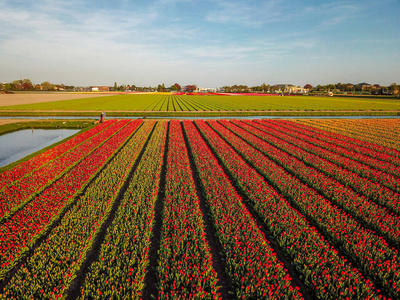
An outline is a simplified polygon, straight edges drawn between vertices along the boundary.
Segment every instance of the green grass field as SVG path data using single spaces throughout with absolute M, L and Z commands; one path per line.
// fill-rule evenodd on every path
M 61 101 L 25 105 L 21 105 L 0 107 L 0 113 L 4 115 L 10 110 L 27 111 L 31 112 L 43 110 L 44 111 L 74 111 L 78 112 L 93 111 L 101 111 L 112 112 L 116 116 L 118 111 L 124 116 L 123 112 L 194 112 L 235 112 L 239 115 L 248 112 L 295 111 L 304 111 L 309 112 L 322 111 L 391 111 L 400 112 L 400 100 L 373 99 L 329 97 L 300 96 L 224 96 L 212 95 L 208 96 L 186 95 L 150 94 L 127 94 L 104 97 Z

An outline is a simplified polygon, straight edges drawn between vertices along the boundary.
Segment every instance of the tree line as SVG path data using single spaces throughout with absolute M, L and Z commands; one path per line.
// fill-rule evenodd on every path
M 29 79 L 21 79 L 19 80 L 15 80 L 9 83 L 0 83 L 0 90 L 5 92 L 12 91 L 50 91 L 65 90 L 65 91 L 74 89 L 74 86 L 70 86 L 62 84 L 53 84 L 48 81 L 45 81 L 40 84 L 33 84 L 31 80 Z
M 356 93 L 382 95 L 392 95 L 399 96 L 399 87 L 395 82 L 388 86 L 382 86 L 378 84 L 359 83 L 361 84 L 341 83 L 312 86 L 310 83 L 302 87 L 289 84 L 278 84 L 272 85 L 264 83 L 258 86 L 236 85 L 228 86 L 224 86 L 218 89 L 219 91 L 229 93 L 288 93 L 292 94 L 299 93 L 309 93 L 313 94 L 326 93 L 334 93 L 336 94 L 345 93 L 349 94 Z M 40 84 L 33 84 L 30 79 L 15 80 L 9 83 L 0 83 L 0 90 L 5 92 L 12 91 L 70 91 L 77 90 L 81 91 L 89 89 L 61 84 L 53 84 L 46 80 Z M 167 88 L 164 83 L 160 84 L 156 87 L 141 87 L 134 85 L 119 85 L 115 82 L 113 87 L 109 86 L 111 91 L 137 91 L 144 92 L 155 91 L 162 92 L 195 91 L 196 85 L 181 86 L 180 84 L 176 83 Z
M 272 85 L 264 83 L 258 86 L 237 85 L 229 86 L 222 86 L 222 91 L 230 93 L 254 93 L 252 92 L 268 93 L 338 93 L 336 94 L 345 93 L 349 94 L 354 93 L 359 93 L 381 95 L 394 95 L 399 96 L 399 86 L 395 83 L 393 83 L 389 86 L 382 86 L 378 84 L 374 84 L 362 83 L 358 84 L 344 83 L 340 83 L 312 86 L 311 84 L 307 84 L 302 87 L 289 84 L 280 84 Z

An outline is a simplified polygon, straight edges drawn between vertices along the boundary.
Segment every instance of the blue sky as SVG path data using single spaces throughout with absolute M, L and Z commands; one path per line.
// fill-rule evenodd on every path
M 0 83 L 28 77 L 35 83 L 46 81 L 69 85 L 96 85 L 133 84 L 140 86 L 154 86 L 164 82 L 166 86 L 176 83 L 212 87 L 237 84 L 255 85 L 284 83 L 303 84 L 352 83 L 366 82 L 388 85 L 394 82 L 400 83 L 400 0 L 328 1 L 301 0 L 297 1 L 260 0 L 122 0 L 118 1 L 44 0 L 0 0 Z

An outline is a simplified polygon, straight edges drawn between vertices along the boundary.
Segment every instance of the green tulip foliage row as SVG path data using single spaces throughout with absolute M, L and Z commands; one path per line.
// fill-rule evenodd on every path
M 116 213 L 114 221 L 108 229 L 97 260 L 92 264 L 81 289 L 81 299 L 140 299 L 144 285 L 144 279 L 149 261 L 148 253 L 154 216 L 154 205 L 157 198 L 167 131 L 167 122 L 159 121 L 145 149 L 142 157 L 130 181 L 126 191 Z

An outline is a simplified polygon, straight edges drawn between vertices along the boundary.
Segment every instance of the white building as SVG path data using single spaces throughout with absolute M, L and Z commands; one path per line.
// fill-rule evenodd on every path
M 217 92 L 217 88 L 211 88 L 201 87 L 197 87 L 195 92 L 204 93 L 213 93 Z

